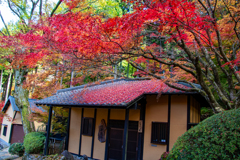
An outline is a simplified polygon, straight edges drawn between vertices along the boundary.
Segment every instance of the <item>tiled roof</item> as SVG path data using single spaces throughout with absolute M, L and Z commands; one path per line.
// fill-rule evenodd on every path
M 13 96 L 9 96 L 9 97 L 2 110 L 4 112 L 6 111 L 10 104 L 11 104 L 13 111 L 20 111 L 18 107 L 15 102 L 15 98 Z M 33 113 L 35 113 L 35 110 L 39 109 L 44 112 L 46 110 L 43 110 L 41 106 L 37 106 L 34 102 L 37 100 L 35 99 L 27 99 L 29 100 L 30 108 Z
M 36 113 L 36 111 L 41 110 L 39 111 L 46 112 L 41 106 L 38 106 L 34 103 L 38 100 L 34 99 L 27 99 L 29 100 L 30 108 L 32 113 Z
M 4 106 L 2 109 L 3 112 L 5 112 L 9 106 L 11 104 L 13 111 L 19 111 L 19 109 L 16 105 L 15 100 L 13 96 L 9 96 L 9 97 Z
M 63 106 L 128 106 L 132 102 L 139 98 L 145 94 L 157 94 L 161 91 L 161 94 L 188 94 L 182 91 L 171 88 L 166 85 L 158 80 L 116 80 L 114 81 L 110 81 L 104 82 L 90 86 L 85 85 L 66 89 L 59 90 L 56 94 L 50 97 L 37 101 L 36 104 Z M 187 89 L 191 87 L 181 84 L 177 85 Z

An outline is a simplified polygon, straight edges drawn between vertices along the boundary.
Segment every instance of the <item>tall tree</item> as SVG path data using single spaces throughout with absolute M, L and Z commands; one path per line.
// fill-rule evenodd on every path
M 41 20 L 46 17 L 43 17 L 43 13 L 53 15 L 56 11 L 62 1 L 59 1 L 54 7 L 50 13 L 48 13 L 49 5 L 42 3 L 47 3 L 47 1 L 39 0 L 34 1 L 34 0 L 29 1 L 25 0 L 17 0 L 19 1 L 11 0 L 7 0 L 7 3 L 10 9 L 14 14 L 18 16 L 19 20 L 16 25 L 17 25 L 17 32 L 15 29 L 15 33 L 11 34 L 8 29 L 7 25 L 4 23 L 6 28 L 7 34 L 2 33 L 1 42 L 2 47 L 7 48 L 11 54 L 5 55 L 5 60 L 10 62 L 13 69 L 15 81 L 15 86 L 14 95 L 16 103 L 20 110 L 22 118 L 23 123 L 24 133 L 26 134 L 34 130 L 34 125 L 30 122 L 29 122 L 27 118 L 29 113 L 29 104 L 28 100 L 29 96 L 29 91 L 23 87 L 24 82 L 27 75 L 31 68 L 36 68 L 36 62 L 39 61 L 33 58 L 37 58 L 31 50 L 26 50 L 26 46 L 20 45 L 21 38 L 18 34 L 25 34 L 31 31 L 31 25 L 33 21 L 37 19 Z M 38 58 L 42 58 L 44 56 L 38 56 Z M 1 17 L 2 21 L 4 21 L 2 15 Z
M 44 53 L 51 54 L 61 54 L 65 58 L 70 58 L 71 63 L 88 65 L 93 66 L 105 66 L 117 64 L 124 59 L 139 71 L 135 74 L 146 77 L 152 77 L 163 80 L 168 86 L 185 91 L 191 91 L 200 93 L 208 100 L 214 111 L 219 108 L 230 109 L 240 107 L 240 93 L 237 87 L 240 83 L 240 78 L 238 69 L 240 41 L 239 30 L 239 4 L 235 1 L 212 1 L 206 0 L 190 1 L 186 0 L 150 1 L 137 1 L 131 1 L 134 9 L 134 12 L 118 17 L 104 19 L 100 16 L 79 12 L 69 12 L 65 14 L 60 14 L 49 18 L 45 21 L 32 26 L 32 30 L 26 34 L 21 34 L 21 43 L 31 55 L 36 57 L 40 56 Z M 191 89 L 181 88 L 175 85 L 175 82 L 184 82 L 193 87 Z M 74 6 L 78 6 L 79 0 L 66 2 L 70 7 Z M 194 84 L 196 83 L 200 84 L 201 88 Z

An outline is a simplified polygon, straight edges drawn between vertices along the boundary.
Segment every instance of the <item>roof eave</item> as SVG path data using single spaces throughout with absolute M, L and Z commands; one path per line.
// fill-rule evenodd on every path
M 160 93 L 146 93 L 148 94 L 143 94 L 139 96 L 133 100 L 123 105 L 119 105 L 105 104 L 67 104 L 53 103 L 49 103 L 33 102 L 37 105 L 45 105 L 59 107 L 64 107 L 68 108 L 71 107 L 88 108 L 105 108 L 109 109 L 114 108 L 125 109 L 130 107 L 135 103 L 144 97 L 144 96 L 149 95 L 156 95 Z M 174 92 L 170 93 L 162 93 L 162 95 L 184 95 L 182 94 L 189 95 L 198 94 L 200 93 L 194 92 L 184 92 L 176 93 L 178 92 Z

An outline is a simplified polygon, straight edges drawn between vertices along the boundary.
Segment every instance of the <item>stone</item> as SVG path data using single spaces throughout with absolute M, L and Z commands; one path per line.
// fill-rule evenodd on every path
M 66 157 L 64 156 L 62 156 L 60 160 L 66 160 Z
M 88 160 L 88 156 L 87 155 L 83 155 L 83 159 L 86 160 Z
M 66 159 L 67 160 L 74 160 L 74 159 L 73 155 L 66 150 L 65 150 L 60 154 L 63 155 Z

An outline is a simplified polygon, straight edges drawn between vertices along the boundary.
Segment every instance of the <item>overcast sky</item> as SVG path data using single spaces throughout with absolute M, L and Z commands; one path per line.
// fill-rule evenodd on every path
M 0 0 L 0 2 L 2 2 L 0 5 L 0 10 L 6 24 L 10 22 L 11 21 L 16 22 L 18 19 L 18 17 L 13 14 L 9 8 L 7 4 L 7 3 L 4 2 Z M 4 26 L 4 23 L 3 25 L 2 20 L 0 20 L 0 28 L 1 30 Z

